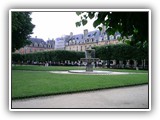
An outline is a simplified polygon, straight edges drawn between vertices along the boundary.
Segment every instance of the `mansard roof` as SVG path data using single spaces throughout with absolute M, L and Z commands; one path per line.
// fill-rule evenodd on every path
M 116 36 L 119 35 L 122 35 L 117 31 L 117 33 L 116 31 L 114 35 Z
M 70 41 L 74 40 L 74 42 L 79 43 L 83 42 L 88 39 L 93 38 L 95 38 L 92 40 L 96 41 L 100 40 L 99 39 L 100 36 L 103 40 L 106 34 L 108 36 L 108 39 L 110 35 L 107 34 L 107 32 L 105 32 L 101 33 L 103 32 L 99 30 L 95 30 L 93 31 L 89 31 L 87 35 L 85 37 L 84 34 L 69 35 L 65 35 L 64 37 L 59 37 L 54 40 L 57 41 L 64 39 L 63 40 L 67 43 Z M 112 36 L 122 35 L 118 32 L 114 32 L 116 33 Z
M 47 40 L 46 43 L 49 44 L 55 44 L 55 41 L 53 40 Z
M 73 35 L 72 38 L 73 39 L 77 41 L 78 42 L 84 41 L 83 40 L 83 34 L 76 34 L 78 35 Z
M 100 31 L 99 30 L 96 30 L 92 31 L 88 32 L 88 33 L 87 37 L 92 38 L 96 38 L 97 39 L 100 35 Z
M 70 40 L 71 36 L 69 35 L 65 35 L 64 39 L 66 43 L 67 42 Z
M 83 34 L 77 34 L 72 36 L 76 39 L 83 39 Z
M 58 40 L 62 40 L 63 38 L 62 37 L 58 37 L 57 39 L 56 37 L 56 42 Z
M 36 43 L 41 44 L 39 43 L 43 44 L 47 44 L 46 43 L 43 39 L 39 38 L 32 38 L 28 39 L 33 43 Z
M 56 42 L 54 40 L 50 40 L 44 41 L 43 39 L 39 38 L 30 38 L 29 40 L 34 44 L 35 43 L 44 45 L 48 44 L 52 44 L 52 45 Z

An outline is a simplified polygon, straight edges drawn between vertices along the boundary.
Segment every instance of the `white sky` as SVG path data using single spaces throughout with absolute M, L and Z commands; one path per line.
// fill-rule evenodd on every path
M 71 31 L 72 33 L 73 31 L 73 35 L 78 34 L 84 33 L 83 32 L 84 29 L 88 29 L 90 31 L 95 30 L 95 28 L 93 28 L 93 20 L 89 20 L 89 21 L 86 26 L 76 27 L 75 23 L 78 21 L 80 21 L 80 17 L 75 14 L 77 13 L 73 12 L 32 12 L 31 16 L 33 25 L 36 25 L 31 36 L 33 37 L 38 36 L 36 37 L 41 38 L 45 40 L 46 42 L 46 40 L 54 38 L 55 39 L 64 35 L 69 35 Z

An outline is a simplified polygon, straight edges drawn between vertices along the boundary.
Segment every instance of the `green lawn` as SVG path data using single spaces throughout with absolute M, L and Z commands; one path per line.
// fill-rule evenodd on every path
M 47 67 L 43 66 L 29 65 L 25 66 L 27 65 L 22 66 L 24 65 L 20 66 L 22 65 L 18 65 L 16 66 L 12 66 L 12 70 L 23 70 L 38 71 L 61 71 L 76 70 L 85 70 L 85 67 L 84 66 L 80 67 L 74 66 L 75 67 L 71 66 L 49 66 Z M 110 71 L 125 72 L 131 72 L 142 73 L 146 73 L 149 71 L 143 70 L 139 70 L 125 69 L 115 69 L 101 68 L 93 68 L 96 70 L 101 70 L 105 71 L 103 70 L 108 71 L 108 70 Z
M 24 69 L 22 70 L 19 66 L 16 66 L 12 67 L 12 99 L 24 98 L 31 97 L 48 95 L 52 95 L 68 93 L 84 91 L 102 89 L 106 88 L 110 88 L 126 86 L 134 85 L 147 84 L 148 82 L 148 76 L 147 71 L 141 71 L 143 72 L 147 72 L 143 74 L 138 74 L 118 75 L 88 75 L 68 74 L 57 74 L 49 73 L 48 70 L 67 70 L 76 69 L 76 67 L 52 67 L 32 66 L 20 66 Z M 19 67 L 20 70 L 16 69 Z M 77 68 L 80 69 L 85 69 L 83 68 Z M 38 69 L 39 71 L 34 71 Z M 137 72 L 136 70 L 133 72 Z M 128 70 L 123 70 L 126 71 Z
M 20 66 L 22 65 L 18 65 L 16 66 L 12 66 L 12 70 L 24 70 L 39 71 L 63 71 L 74 70 L 78 69 L 79 70 L 83 70 L 86 68 L 84 67 L 78 67 L 66 66 L 68 67 L 64 66 L 47 66 L 49 67 L 42 66 L 26 65 L 22 66 L 24 65 Z

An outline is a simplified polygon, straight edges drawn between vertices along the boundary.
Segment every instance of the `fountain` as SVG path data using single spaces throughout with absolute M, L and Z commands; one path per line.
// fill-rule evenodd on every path
M 101 59 L 97 58 L 95 58 L 95 51 L 93 48 L 92 50 L 90 46 L 87 50 L 86 48 L 85 54 L 85 58 L 82 58 L 79 60 L 86 63 L 86 70 L 70 70 L 67 72 L 71 73 L 75 73 L 90 74 L 108 74 L 112 72 L 108 71 L 101 71 L 93 70 L 93 64 Z
M 115 74 L 129 74 L 124 72 L 123 73 L 121 72 L 104 71 L 93 70 L 93 64 L 101 59 L 97 58 L 95 58 L 95 50 L 90 48 L 86 49 L 85 54 L 85 58 L 82 58 L 79 60 L 86 63 L 86 70 L 72 70 L 60 72 L 61 71 L 50 71 L 53 73 L 69 74 L 86 74 L 90 75 L 91 74 L 96 75 L 94 74 L 98 75 L 102 75 Z
M 88 63 L 86 65 L 86 72 L 93 72 L 93 64 L 91 63 L 94 63 L 100 60 L 98 59 L 100 58 L 94 58 L 95 56 L 95 50 L 90 48 L 88 49 L 86 49 L 85 54 L 85 58 L 83 58 L 79 59 L 83 62 L 84 62 Z

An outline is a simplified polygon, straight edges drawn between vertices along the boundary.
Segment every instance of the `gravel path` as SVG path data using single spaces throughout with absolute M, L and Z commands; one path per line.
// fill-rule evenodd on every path
M 61 95 L 50 96 L 34 98 L 18 100 L 13 100 L 12 103 L 12 108 L 148 108 L 148 85 L 142 85 L 140 86 L 129 87 L 110 89 L 102 90 L 87 92 L 78 93 Z

